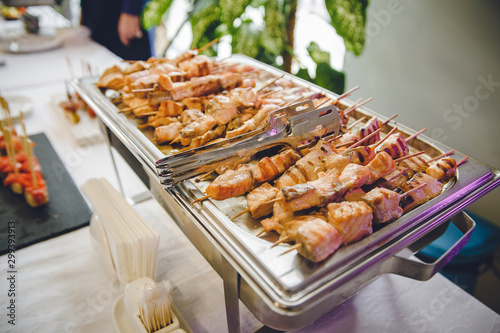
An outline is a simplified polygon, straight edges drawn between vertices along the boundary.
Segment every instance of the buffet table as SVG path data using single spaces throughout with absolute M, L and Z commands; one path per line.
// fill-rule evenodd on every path
M 6 316 L 8 281 L 7 255 L 0 257 L 3 273 L 0 285 L 1 294 L 0 306 L 4 311 L 0 325 L 1 332 L 112 332 L 116 331 L 113 319 L 113 303 L 122 293 L 118 281 L 108 274 L 101 263 L 102 254 L 97 249 L 87 227 L 16 251 L 16 305 L 15 326 L 9 324 Z M 99 72 L 120 60 L 102 47 L 87 39 L 67 40 L 61 48 L 40 53 L 24 54 L 4 54 L 6 65 L 0 68 L 0 91 L 4 96 L 13 95 L 27 96 L 33 100 L 33 111 L 26 119 L 28 134 L 45 133 L 78 187 L 89 179 L 103 177 L 119 188 L 118 177 L 127 181 L 122 182 L 124 195 L 129 198 L 148 190 L 120 156 L 114 153 L 119 175 L 115 174 L 108 144 L 103 140 L 80 144 L 72 137 L 71 126 L 60 113 L 57 102 L 66 95 L 64 81 L 72 78 L 65 61 L 68 57 L 77 69 L 83 59 Z M 354 296 L 301 332 L 439 332 L 443 331 L 466 332 L 500 332 L 500 316 L 442 276 L 438 274 L 428 281 L 420 282 L 398 276 L 384 275 Z M 192 332 L 227 332 L 223 281 L 186 237 L 172 219 L 155 200 L 149 199 L 133 206 L 160 235 L 157 281 L 168 279 L 173 287 L 173 301 Z M 241 332 L 254 332 L 262 326 L 240 302 Z M 74 69 L 74 74 L 78 76 L 82 73 Z

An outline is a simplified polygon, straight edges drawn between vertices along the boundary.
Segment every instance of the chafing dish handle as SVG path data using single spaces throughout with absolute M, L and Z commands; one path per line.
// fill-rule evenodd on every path
M 418 261 L 413 258 L 409 259 L 395 255 L 388 261 L 388 273 L 395 274 L 421 281 L 426 281 L 433 277 L 438 272 L 466 245 L 476 224 L 472 218 L 464 212 L 460 214 L 456 215 L 451 220 L 455 225 L 463 234 L 463 236 L 455 242 L 453 246 L 445 252 L 442 256 L 432 263 L 426 263 Z

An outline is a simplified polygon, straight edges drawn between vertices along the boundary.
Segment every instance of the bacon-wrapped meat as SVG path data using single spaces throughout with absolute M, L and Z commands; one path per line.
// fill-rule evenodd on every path
M 366 124 L 361 127 L 358 133 L 359 140 L 360 139 L 362 139 L 374 132 L 380 129 L 380 123 L 377 118 L 378 117 L 372 117 Z M 367 146 L 375 143 L 380 140 L 380 133 L 378 133 L 363 143 L 363 145 Z
M 390 155 L 394 159 L 400 158 L 405 156 L 409 153 L 409 149 L 404 137 L 401 133 L 394 133 L 387 138 L 380 146 L 376 148 L 376 152 L 384 151 Z

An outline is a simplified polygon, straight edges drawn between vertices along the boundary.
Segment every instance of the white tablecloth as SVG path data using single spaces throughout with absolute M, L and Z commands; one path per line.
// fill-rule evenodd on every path
M 100 261 L 101 254 L 97 251 L 89 234 L 89 227 L 81 229 L 17 251 L 16 312 L 16 327 L 7 323 L 8 282 L 7 256 L 0 257 L 0 266 L 3 272 L 0 281 L 1 332 L 116 332 L 112 317 L 112 305 L 121 294 L 118 284 L 104 271 Z M 500 332 L 500 316 L 439 274 L 425 283 L 397 276 L 387 275 L 380 278 L 311 326 L 300 331 L 303 332 Z M 93 177 L 106 177 L 112 184 L 117 185 L 107 145 L 102 143 L 81 147 L 71 138 L 70 127 L 58 114 L 59 110 L 54 105 L 53 96 L 64 95 L 64 80 L 69 78 L 65 60 L 67 55 L 76 63 L 82 58 L 101 70 L 118 59 L 103 48 L 88 40 L 84 42 L 68 44 L 60 49 L 37 54 L 5 55 L 7 66 L 0 69 L 0 88 L 3 95 L 14 94 L 28 96 L 34 100 L 34 110 L 26 120 L 28 133 L 45 132 L 78 186 Z M 193 332 L 227 332 L 225 313 L 222 280 L 198 252 L 165 211 L 152 199 L 134 206 L 161 235 L 157 280 L 167 279 L 173 284 L 173 301 Z M 117 155 L 120 174 L 124 178 L 125 194 L 129 197 L 146 189 L 122 159 Z M 241 305 L 242 332 L 253 332 L 262 325 Z

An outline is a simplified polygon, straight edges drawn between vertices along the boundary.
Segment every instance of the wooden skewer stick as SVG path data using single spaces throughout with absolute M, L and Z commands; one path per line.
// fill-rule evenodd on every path
M 389 182 L 391 182 L 392 181 L 403 174 L 410 170 L 411 169 L 407 168 L 399 172 L 395 175 L 389 179 L 386 180 Z
M 425 153 L 425 151 L 421 151 L 419 152 L 405 156 L 394 160 L 395 163 L 397 163 L 403 160 L 413 157 L 420 155 Z
M 351 112 L 363 106 L 369 102 L 373 100 L 373 97 L 371 97 L 362 102 L 358 105 L 353 107 L 349 112 L 344 112 L 344 115 L 346 115 Z
M 365 105 L 374 99 L 372 98 L 374 97 L 371 97 L 362 102 L 356 107 L 359 108 Z
M 17 176 L 18 173 L 16 160 L 15 155 L 15 153 L 14 144 L 12 138 L 12 134 L 10 128 L 6 126 L 4 126 L 3 132 L 6 149 L 7 155 L 9 160 L 11 164 L 14 168 L 14 172 Z
M 217 38 L 215 39 L 198 49 L 198 53 L 200 53 L 204 51 L 210 47 L 214 44 L 218 42 L 219 42 L 219 38 Z
M 285 237 L 281 239 L 280 239 L 271 245 L 271 249 L 272 248 L 282 243 L 287 242 L 292 240 L 292 237 L 291 236 L 287 236 Z
M 158 140 L 155 136 L 155 138 L 153 138 L 149 141 L 153 142 L 156 142 Z
M 337 101 L 342 99 L 350 95 L 355 91 L 359 89 L 359 86 L 356 86 L 352 88 L 340 95 L 337 99 Z
M 308 99 L 314 95 L 318 93 L 314 92 L 305 96 L 301 96 L 285 104 L 284 106 L 288 106 L 299 102 L 303 100 L 307 100 Z
M 343 109 L 344 115 L 346 115 L 353 111 L 362 100 L 362 98 L 360 98 L 353 103 L 355 104 L 353 104 L 344 110 Z
M 179 136 L 177 137 L 173 140 L 169 143 L 172 144 L 173 144 L 181 141 L 181 137 Z
M 153 86 L 152 88 L 148 88 L 136 89 L 132 89 L 131 91 L 132 93 L 141 92 L 151 92 L 155 90 L 155 89 Z
M 415 138 L 419 135 L 426 131 L 427 131 L 428 128 L 425 128 L 421 130 L 409 137 L 404 140 L 407 142 L 408 142 Z
M 261 231 L 258 231 L 260 232 L 256 234 L 255 237 L 259 237 L 261 235 L 266 232 L 266 231 L 263 227 Z
M 24 142 L 27 152 L 29 165 L 32 177 L 32 183 L 34 188 L 38 188 L 37 180 L 35 172 L 34 165 L 33 148 L 30 140 L 25 136 L 24 137 Z
M 342 134 L 340 134 L 330 139 L 329 142 L 334 142 L 339 139 L 344 135 Z
M 354 122 L 352 124 L 345 128 L 346 133 L 347 132 L 350 131 L 353 127 L 362 122 L 366 119 L 366 116 L 364 116 Z
M 193 201 L 190 203 L 192 204 L 202 201 L 206 200 L 207 199 L 211 197 L 208 195 L 206 195 Z
M 133 107 L 124 108 L 119 110 L 119 113 L 130 112 L 136 109 L 150 105 L 148 104 L 150 103 L 146 103 L 144 104 L 143 104 Z
M 346 146 L 350 146 L 357 142 L 358 141 L 355 140 L 351 141 L 344 143 L 336 145 L 334 148 L 338 149 L 339 148 L 345 147 Z
M 264 85 L 255 91 L 257 92 L 257 93 L 261 91 L 265 88 L 271 85 L 280 79 L 284 77 L 284 74 L 282 74 L 282 75 L 273 79 L 269 82 Z
M 454 150 L 450 150 L 452 151 L 447 152 L 432 159 L 426 162 L 429 164 L 432 162 L 436 161 L 444 157 L 451 155 L 456 151 Z
M 228 67 L 230 67 L 234 65 L 234 63 L 221 63 L 211 68 L 211 73 L 219 73 L 219 71 Z
M 151 124 L 153 123 L 147 123 L 139 125 L 136 127 L 139 129 L 145 128 L 153 125 Z
M 282 90 L 280 89 L 276 90 L 275 90 L 264 94 L 259 97 L 262 99 L 269 96 L 274 94 Z
M 27 153 L 30 170 L 32 178 L 32 183 L 34 188 L 37 188 L 37 179 L 35 174 L 34 161 L 33 152 L 33 148 L 29 139 L 26 133 L 26 130 L 22 111 L 19 116 L 19 122 L 21 126 L 23 135 L 22 138 L 24 147 Z
M 427 186 L 427 184 L 423 183 L 425 184 L 422 184 L 412 189 L 411 190 L 400 195 L 399 198 L 401 199 L 418 190 L 423 187 Z
M 298 243 L 292 246 L 287 250 L 280 254 L 280 256 L 293 251 L 293 250 L 297 250 L 302 247 L 302 244 L 300 243 Z
M 386 136 L 375 144 L 376 145 L 371 148 L 374 149 L 384 142 L 385 140 L 397 130 L 397 127 L 394 127 Z
M 199 182 L 211 175 L 214 171 L 210 171 L 206 173 L 195 179 L 195 182 Z
M 7 155 L 12 166 L 13 164 L 15 174 L 18 174 L 17 166 L 15 154 L 15 149 L 14 144 L 12 138 L 12 118 L 10 113 L 10 109 L 8 103 L 4 98 L 0 96 L 0 104 L 2 108 L 3 113 L 2 127 Z
M 348 147 L 348 149 L 351 149 L 357 147 L 366 141 L 367 141 L 372 137 L 379 133 L 381 130 L 381 128 L 378 129 L 365 137 L 362 139 L 353 144 L 352 146 Z
M 250 209 L 248 208 L 240 212 L 230 219 L 233 221 L 238 217 L 248 212 L 250 212 Z
M 274 203 L 279 201 L 283 199 L 281 198 L 274 198 L 276 199 L 272 199 L 267 202 L 268 203 Z
M 469 156 L 465 156 L 465 157 L 458 162 L 457 161 L 457 166 L 459 166 L 465 162 L 469 159 Z
M 13 126 L 13 120 L 10 112 L 10 108 L 8 103 L 4 98 L 0 96 L 0 104 L 3 110 L 4 114 L 5 127 L 11 129 Z
M 325 101 L 322 102 L 315 107 L 318 108 L 319 108 L 327 103 L 332 101 L 331 99 L 327 97 L 325 100 Z
M 151 111 L 153 112 L 149 112 L 137 115 L 140 117 L 151 116 L 157 115 L 156 114 L 159 112 L 157 111 Z
M 387 124 L 392 120 L 398 116 L 397 112 L 396 114 L 395 114 L 389 118 L 384 122 L 381 124 L 381 127 Z

